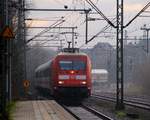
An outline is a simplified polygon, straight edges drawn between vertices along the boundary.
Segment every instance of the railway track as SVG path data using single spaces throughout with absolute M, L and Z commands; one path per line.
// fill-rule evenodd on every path
M 141 101 L 141 98 L 139 102 L 137 98 L 135 101 L 135 98 L 133 99 L 130 98 L 130 100 L 128 99 L 124 99 L 125 106 L 126 105 L 127 105 L 139 108 L 146 110 L 150 110 L 150 103 L 149 102 Z M 93 94 L 92 97 L 99 99 L 108 101 L 112 102 L 116 102 L 116 99 L 114 97 L 110 97 L 106 96 L 98 95 Z
M 64 108 L 70 113 L 78 120 L 113 120 L 113 119 L 107 116 L 100 112 L 95 110 L 96 109 L 90 108 L 88 107 L 83 105 L 79 106 L 65 106 L 63 105 Z
M 93 108 L 91 108 L 82 104 L 83 105 L 79 105 L 78 103 L 76 104 L 78 105 L 74 104 L 77 102 L 69 104 L 67 106 L 62 104 L 60 101 L 56 101 L 66 110 L 73 116 L 78 120 L 115 120 L 98 111 Z M 50 98 L 48 97 L 38 96 L 38 98 L 44 100 L 42 99 L 46 100 Z M 72 104 L 74 105 L 76 105 L 76 106 L 72 106 L 73 105 Z M 70 102 L 69 100 L 68 104 L 69 102 Z

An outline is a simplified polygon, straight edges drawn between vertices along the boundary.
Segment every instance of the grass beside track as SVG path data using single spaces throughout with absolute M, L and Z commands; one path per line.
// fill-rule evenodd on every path
M 106 113 L 106 115 L 111 116 L 109 117 L 114 118 L 114 120 L 150 120 L 149 117 L 150 119 L 150 116 L 149 111 L 141 109 L 135 108 L 131 106 L 126 106 L 124 110 L 116 110 L 115 107 L 115 103 L 110 102 L 103 100 L 95 99 L 91 97 L 84 101 L 84 104 L 92 107 L 97 108 L 95 109 L 103 113 Z

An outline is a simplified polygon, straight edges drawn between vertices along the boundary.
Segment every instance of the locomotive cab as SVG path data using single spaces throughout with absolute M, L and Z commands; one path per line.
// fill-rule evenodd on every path
M 55 60 L 56 60 L 56 64 L 57 68 L 54 68 L 58 70 L 57 71 L 55 81 L 55 86 L 57 86 L 57 89 L 55 89 L 55 93 L 64 96 L 73 96 L 84 97 L 88 97 L 91 93 L 91 74 L 90 76 L 91 71 L 91 67 L 89 59 L 87 55 L 82 53 L 69 51 L 70 52 L 66 51 L 68 52 L 63 52 L 58 55 Z

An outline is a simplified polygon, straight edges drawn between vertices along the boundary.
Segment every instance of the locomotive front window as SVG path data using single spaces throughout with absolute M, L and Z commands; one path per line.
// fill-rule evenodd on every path
M 60 68 L 63 70 L 71 70 L 72 68 L 72 61 L 60 61 L 59 64 L 60 64 Z
M 86 63 L 83 61 L 60 61 L 59 63 L 61 70 L 85 70 L 86 67 Z
M 86 65 L 84 61 L 73 61 L 73 70 L 85 70 L 85 67 Z

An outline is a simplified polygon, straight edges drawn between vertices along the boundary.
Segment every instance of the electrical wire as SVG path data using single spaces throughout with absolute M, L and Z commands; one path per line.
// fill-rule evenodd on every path
M 94 35 L 90 40 L 88 40 L 88 42 L 92 41 L 95 38 L 99 35 L 108 29 L 109 28 L 111 27 L 110 24 L 108 24 L 99 31 L 101 31 L 96 34 L 96 35 Z M 115 24 L 116 23 L 116 18 L 113 19 L 112 21 L 114 21 L 113 24 Z M 79 48 L 83 47 L 84 45 L 86 45 L 86 43 L 82 44 Z M 115 21 L 114 20 L 115 20 Z
M 87 3 L 91 5 L 92 8 L 94 8 L 94 10 L 102 16 L 112 27 L 116 28 L 116 26 L 103 14 L 94 3 L 90 0 L 86 0 Z
M 44 30 L 40 32 L 36 35 L 30 39 L 26 41 L 28 42 L 25 43 L 28 43 L 39 36 L 40 36 L 45 33 L 52 29 L 54 27 L 55 27 L 60 24 L 64 22 L 64 18 L 62 18 L 60 19 L 54 23 L 50 26 L 49 27 L 49 28 Z

